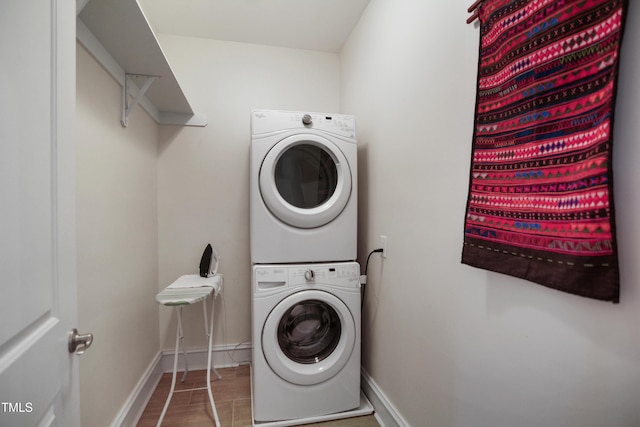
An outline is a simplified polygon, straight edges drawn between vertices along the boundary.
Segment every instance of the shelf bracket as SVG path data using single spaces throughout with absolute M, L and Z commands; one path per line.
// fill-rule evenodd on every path
M 145 94 L 148 89 L 155 80 L 161 76 L 153 75 L 133 74 L 125 73 L 125 81 L 123 86 L 122 107 L 122 115 L 121 122 L 123 127 L 128 127 L 128 116 Z M 133 77 L 146 77 L 146 80 L 133 99 L 129 104 L 129 85 L 132 84 L 131 79 Z

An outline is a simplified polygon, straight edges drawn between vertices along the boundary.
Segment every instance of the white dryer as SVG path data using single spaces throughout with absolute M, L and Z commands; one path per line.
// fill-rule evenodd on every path
M 360 303 L 359 265 L 355 262 L 330 264 L 254 265 L 252 275 L 252 394 L 253 414 L 255 423 L 309 418 L 352 410 L 360 405 L 361 310 Z
M 346 115 L 258 110 L 251 112 L 250 220 L 251 258 L 252 264 L 267 263 L 323 262 L 354 261 L 357 256 L 357 152 L 354 117 Z

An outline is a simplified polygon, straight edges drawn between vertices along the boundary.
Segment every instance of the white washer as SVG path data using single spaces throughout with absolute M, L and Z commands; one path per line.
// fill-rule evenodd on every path
M 351 410 L 360 406 L 361 296 L 358 262 L 329 264 L 265 265 L 254 265 L 252 275 L 252 393 L 253 415 L 255 423 L 309 418 Z
M 355 136 L 355 121 L 354 116 L 331 114 L 254 110 L 251 119 L 250 218 L 251 258 L 253 264 L 271 263 L 323 262 L 354 261 L 357 256 L 357 148 Z

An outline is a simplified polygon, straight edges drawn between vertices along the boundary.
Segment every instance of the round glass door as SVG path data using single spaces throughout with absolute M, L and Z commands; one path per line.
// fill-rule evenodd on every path
M 322 147 L 302 142 L 291 147 L 282 153 L 276 163 L 274 173 L 275 184 L 278 192 L 285 201 L 295 207 L 303 209 L 311 209 L 320 206 L 328 201 L 335 192 L 338 179 L 338 172 L 334 158 Z
M 324 291 L 308 290 L 290 295 L 275 306 L 264 323 L 262 334 L 262 347 L 265 358 L 271 369 L 283 379 L 292 383 L 302 385 L 316 384 L 327 380 L 337 374 L 347 363 L 355 345 L 356 333 L 354 320 L 346 305 L 337 297 Z
M 262 198 L 272 214 L 281 221 L 292 226 L 302 228 L 314 228 L 327 224 L 340 214 L 348 202 L 351 192 L 351 174 L 347 160 L 339 148 L 332 142 L 320 136 L 308 134 L 301 134 L 288 137 L 279 142 L 267 153 L 261 166 L 259 181 Z
M 335 349 L 339 341 L 341 333 L 341 324 L 337 312 L 328 304 L 319 300 L 306 300 L 295 304 L 285 312 L 279 323 L 277 335 L 280 348 L 287 357 L 297 363 L 307 364 L 316 363 L 326 359 Z

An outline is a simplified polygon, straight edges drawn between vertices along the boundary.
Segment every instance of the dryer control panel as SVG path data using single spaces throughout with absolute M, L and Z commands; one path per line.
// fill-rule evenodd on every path
M 258 135 L 273 132 L 285 132 L 295 130 L 302 131 L 308 129 L 313 129 L 319 131 L 328 132 L 348 138 L 355 138 L 355 118 L 351 115 L 324 113 L 269 110 L 253 110 L 251 118 L 251 129 L 252 135 Z

